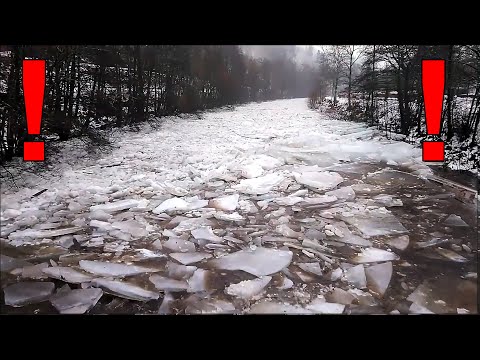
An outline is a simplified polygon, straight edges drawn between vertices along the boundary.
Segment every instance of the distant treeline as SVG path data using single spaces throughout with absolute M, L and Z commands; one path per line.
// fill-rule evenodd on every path
M 439 46 L 400 45 L 344 46 L 326 46 L 323 51 L 318 53 L 317 76 L 320 80 L 310 96 L 310 106 L 315 107 L 327 96 L 331 95 L 333 99 L 333 106 L 337 106 L 337 98 L 340 87 L 344 89 L 344 94 L 347 99 L 345 119 L 367 122 L 371 125 L 389 126 L 392 131 L 406 135 L 413 133 L 419 134 L 425 119 L 423 97 L 421 64 L 423 59 L 445 59 L 445 99 L 443 115 L 443 132 L 448 141 L 456 137 L 461 141 L 469 141 L 472 147 L 478 140 L 480 117 L 480 45 L 445 45 Z M 390 96 L 396 98 L 396 106 L 393 114 L 385 114 L 384 110 L 386 101 Z
M 46 59 L 46 84 L 42 126 L 42 134 L 56 134 L 61 141 L 73 136 L 90 134 L 98 127 L 106 128 L 137 123 L 156 117 L 185 113 L 248 102 L 300 97 L 307 97 L 314 85 L 316 72 L 312 66 L 296 64 L 290 56 L 279 57 L 274 60 L 256 59 L 245 56 L 238 46 L 135 45 L 131 46 L 104 45 L 87 46 L 2 46 L 0 56 L 0 161 L 7 161 L 23 153 L 22 144 L 27 138 L 22 82 L 22 59 Z

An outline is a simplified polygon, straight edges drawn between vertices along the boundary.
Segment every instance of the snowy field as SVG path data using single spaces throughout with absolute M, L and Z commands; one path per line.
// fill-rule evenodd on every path
M 293 99 L 243 105 L 232 111 L 206 112 L 201 119 L 168 117 L 157 130 L 146 125 L 138 132 L 116 133 L 113 150 L 94 160 L 82 151 L 73 152 L 77 139 L 65 144 L 65 151 L 57 154 L 50 170 L 37 175 L 18 166 L 12 169 L 18 187 L 2 183 L 1 224 L 2 312 L 21 313 L 287 313 L 476 313 L 476 207 L 458 202 L 445 189 L 428 180 L 432 172 L 421 160 L 421 150 L 405 143 L 388 140 L 361 124 L 330 120 L 307 108 L 307 99 Z

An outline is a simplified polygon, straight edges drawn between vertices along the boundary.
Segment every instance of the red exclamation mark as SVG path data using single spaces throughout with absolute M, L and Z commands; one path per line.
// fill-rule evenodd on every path
M 45 83 L 45 60 L 23 60 L 23 85 L 27 125 L 27 131 L 29 135 L 39 135 L 40 133 L 43 106 Z M 44 142 L 36 141 L 34 142 L 24 142 L 24 161 L 44 161 Z
M 422 60 L 422 84 L 425 108 L 426 126 L 428 135 L 439 135 L 440 133 L 445 80 L 445 60 Z M 424 141 L 422 145 L 422 153 L 423 161 L 427 162 L 444 161 L 444 141 Z

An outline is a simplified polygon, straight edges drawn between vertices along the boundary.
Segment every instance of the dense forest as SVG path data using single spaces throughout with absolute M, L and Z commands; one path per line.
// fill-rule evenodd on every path
M 4 46 L 0 48 L 0 160 L 4 162 L 23 154 L 22 144 L 27 138 L 22 82 L 22 59 L 46 59 L 46 84 L 41 135 L 53 135 L 62 141 L 75 136 L 94 136 L 95 129 L 136 124 L 149 119 L 181 113 L 188 113 L 253 101 L 262 101 L 287 98 L 306 97 L 314 86 L 316 69 L 306 64 L 297 64 L 286 50 L 273 59 L 255 58 L 245 55 L 239 46 L 134 45 L 130 46 Z
M 364 122 L 384 128 L 391 132 L 407 136 L 419 136 L 425 133 L 424 109 L 421 76 L 421 59 L 445 59 L 445 93 L 442 119 L 444 139 L 449 142 L 455 139 L 469 147 L 477 146 L 480 120 L 480 46 L 474 45 L 418 46 L 414 45 L 374 45 L 372 46 L 331 46 L 318 53 L 317 68 L 319 81 L 310 96 L 309 103 L 312 108 L 320 107 L 327 95 L 331 110 L 335 109 L 345 119 Z M 341 88 L 342 95 L 347 101 L 341 105 L 338 99 Z

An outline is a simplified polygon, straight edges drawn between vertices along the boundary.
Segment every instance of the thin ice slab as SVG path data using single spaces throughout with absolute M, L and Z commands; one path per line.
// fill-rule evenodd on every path
M 19 307 L 31 304 L 33 304 L 48 300 L 52 294 L 55 288 L 54 283 L 50 282 L 21 282 L 11 285 L 7 286 L 4 290 L 4 294 L 5 304 L 14 307 Z
M 383 296 L 387 289 L 390 283 L 393 271 L 393 267 L 391 262 L 387 262 L 371 266 L 365 269 L 365 272 L 367 283 L 368 288 L 381 296 Z
M 92 283 L 93 286 L 102 288 L 107 293 L 127 299 L 131 300 L 140 301 L 147 302 L 145 301 L 155 300 L 159 298 L 159 293 L 147 290 L 136 285 L 130 284 L 130 283 L 117 280 L 99 279 L 95 279 Z
M 351 260 L 355 263 L 365 263 L 378 262 L 398 260 L 400 258 L 395 253 L 380 249 L 372 247 L 364 250 Z
M 335 172 L 327 172 L 310 172 L 294 173 L 295 180 L 300 184 L 308 186 L 317 190 L 322 191 L 329 190 L 335 187 L 339 184 L 344 181 L 342 176 Z
M 93 279 L 92 276 L 88 275 L 69 267 L 63 267 L 57 266 L 55 267 L 51 267 L 43 269 L 43 273 L 52 278 L 58 279 L 67 282 L 67 283 L 78 284 L 91 281 Z
M 232 254 L 229 254 L 217 259 L 210 261 L 210 264 L 219 269 L 228 270 L 242 270 L 256 276 L 270 275 L 279 271 L 288 266 L 292 260 L 293 254 L 291 251 L 272 249 L 262 247 L 258 247 L 254 250 L 244 250 L 238 251 Z
M 65 293 L 61 293 L 52 297 L 50 301 L 60 314 L 83 314 L 87 312 L 94 307 L 103 294 L 102 290 L 98 288 L 90 288 L 86 289 L 76 289 L 69 291 Z
M 121 276 L 119 277 L 135 275 L 144 273 L 155 272 L 160 271 L 157 269 L 149 268 L 140 266 L 106 262 L 86 260 L 80 260 L 79 263 L 80 267 L 85 270 L 96 275 L 105 276 Z
M 208 253 L 204 253 L 200 252 L 192 253 L 188 252 L 190 253 L 171 253 L 169 254 L 171 257 L 179 262 L 184 265 L 187 265 L 201 261 L 212 257 L 212 255 Z

